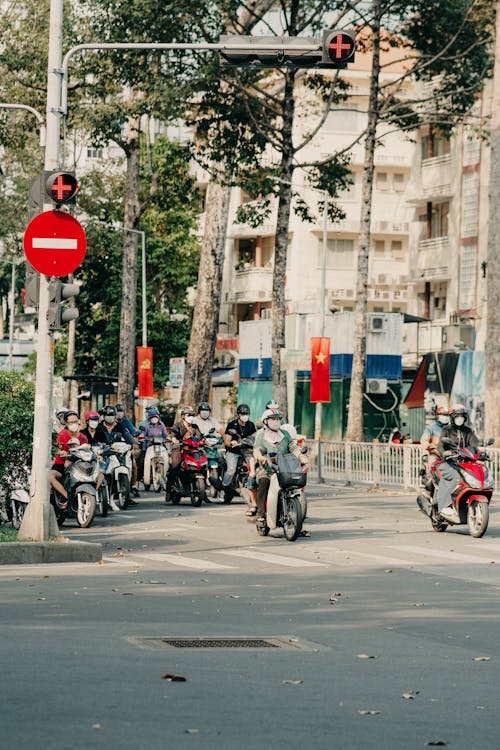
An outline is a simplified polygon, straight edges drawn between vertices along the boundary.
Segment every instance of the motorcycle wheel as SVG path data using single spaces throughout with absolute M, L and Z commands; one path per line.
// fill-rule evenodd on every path
M 212 486 L 209 481 L 206 491 L 207 496 L 212 499 L 216 499 L 218 496 L 218 492 L 215 487 Z M 214 467 L 209 470 L 209 478 L 212 477 L 215 479 L 219 479 L 217 468 Z
M 90 526 L 94 518 L 96 507 L 96 500 L 94 496 L 88 493 L 82 493 L 78 495 L 77 523 L 78 522 L 79 527 L 86 528 Z
M 302 490 L 300 493 L 300 501 L 302 517 L 302 523 L 303 523 L 307 516 L 307 511 L 308 507 L 307 502 L 307 497 L 305 491 Z
M 159 492 L 161 488 L 161 479 L 163 471 L 163 467 L 160 463 L 155 463 L 153 470 L 153 477 L 152 479 L 153 489 L 155 493 Z
M 106 488 L 102 484 L 99 489 L 98 496 L 98 511 L 102 517 L 106 517 L 108 514 L 108 501 Z
M 169 495 L 169 498 L 170 502 L 174 505 L 179 505 L 181 501 L 181 496 L 177 494 L 173 493 Z M 166 502 L 168 502 L 167 499 Z
M 302 514 L 300 500 L 296 495 L 293 495 L 282 499 L 283 507 L 283 511 L 282 524 L 286 540 L 292 542 L 296 540 L 302 529 Z
M 435 518 L 431 518 L 432 527 L 435 532 L 441 533 L 446 531 L 448 524 L 439 519 Z
M 18 504 L 15 500 L 11 500 L 12 520 L 11 518 L 12 525 L 14 529 L 19 530 L 21 523 L 23 519 L 26 506 L 25 504 L 20 502 Z
M 125 510 L 130 502 L 130 482 L 129 477 L 121 473 L 118 478 L 118 504 L 121 510 Z
M 475 538 L 479 538 L 483 536 L 487 529 L 489 520 L 489 506 L 487 502 L 482 502 L 474 501 L 469 505 L 467 517 L 467 523 L 470 535 Z
M 205 501 L 206 497 L 206 492 L 205 481 L 201 476 L 196 479 L 195 487 L 192 493 L 191 498 L 191 502 L 193 506 L 198 507 Z

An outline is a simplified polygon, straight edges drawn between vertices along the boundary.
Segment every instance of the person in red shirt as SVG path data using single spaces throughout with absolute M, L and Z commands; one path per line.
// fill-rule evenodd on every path
M 81 443 L 88 443 L 88 439 L 80 430 L 80 423 L 78 415 L 75 411 L 66 411 L 66 426 L 58 435 L 56 443 L 59 447 L 52 466 L 50 474 L 50 482 L 51 486 L 67 499 L 67 492 L 62 482 L 65 468 L 65 461 L 68 454 L 70 439 L 76 437 Z

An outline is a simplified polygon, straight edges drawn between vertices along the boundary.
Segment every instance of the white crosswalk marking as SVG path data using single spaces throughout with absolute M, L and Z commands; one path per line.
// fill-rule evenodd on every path
M 272 554 L 249 549 L 234 549 L 232 550 L 221 550 L 213 551 L 217 554 L 247 558 L 269 563 L 273 565 L 302 568 L 307 567 L 326 567 L 323 563 L 315 562 L 302 559 L 289 557 L 279 554 Z
M 178 555 L 158 553 L 140 553 L 137 557 L 149 560 L 168 563 L 180 567 L 201 570 L 231 569 L 234 567 L 232 566 L 213 562 L 203 559 L 188 557 L 184 555 Z
M 405 547 L 395 546 L 390 546 L 387 548 L 396 550 L 400 553 L 406 551 L 417 554 L 420 558 L 423 556 L 431 558 L 433 557 L 453 561 L 467 562 L 473 564 L 485 564 L 490 562 L 490 558 L 487 559 L 478 555 L 471 555 L 460 553 L 453 551 L 449 551 L 430 549 L 423 547 L 408 545 L 403 546 Z M 423 562 L 422 558 L 419 562 Z

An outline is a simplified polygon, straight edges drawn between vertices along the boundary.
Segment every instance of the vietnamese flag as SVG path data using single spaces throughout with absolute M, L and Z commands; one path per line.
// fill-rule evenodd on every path
M 310 403 L 330 403 L 330 338 L 322 337 L 311 337 L 311 370 Z
M 146 398 L 154 396 L 153 383 L 153 351 L 152 347 L 137 347 L 138 375 L 138 398 Z

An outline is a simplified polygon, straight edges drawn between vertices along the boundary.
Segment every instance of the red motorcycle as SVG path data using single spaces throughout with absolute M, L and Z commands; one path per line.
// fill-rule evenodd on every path
M 171 485 L 168 487 L 165 500 L 175 505 L 179 504 L 183 497 L 190 497 L 192 505 L 198 507 L 206 500 L 206 480 L 208 465 L 208 461 L 204 446 L 203 438 L 194 436 L 182 438 L 181 447 L 181 459 L 179 468 Z
M 439 482 L 441 461 L 437 461 L 431 468 L 429 478 L 425 486 L 430 495 L 419 495 L 416 500 L 419 507 L 430 519 L 434 530 L 438 532 L 444 532 L 449 525 L 467 525 L 470 535 L 476 538 L 482 537 L 487 530 L 489 519 L 489 505 L 494 487 L 494 479 L 486 463 L 490 459 L 487 453 L 469 448 L 454 448 L 445 452 L 446 461 L 454 464 L 459 473 L 459 479 L 457 485 L 452 493 L 452 506 L 454 513 L 454 517 L 445 519 L 440 515 L 435 498 Z M 490 438 L 486 445 L 493 445 L 494 439 Z M 445 447 L 450 442 L 444 439 Z

